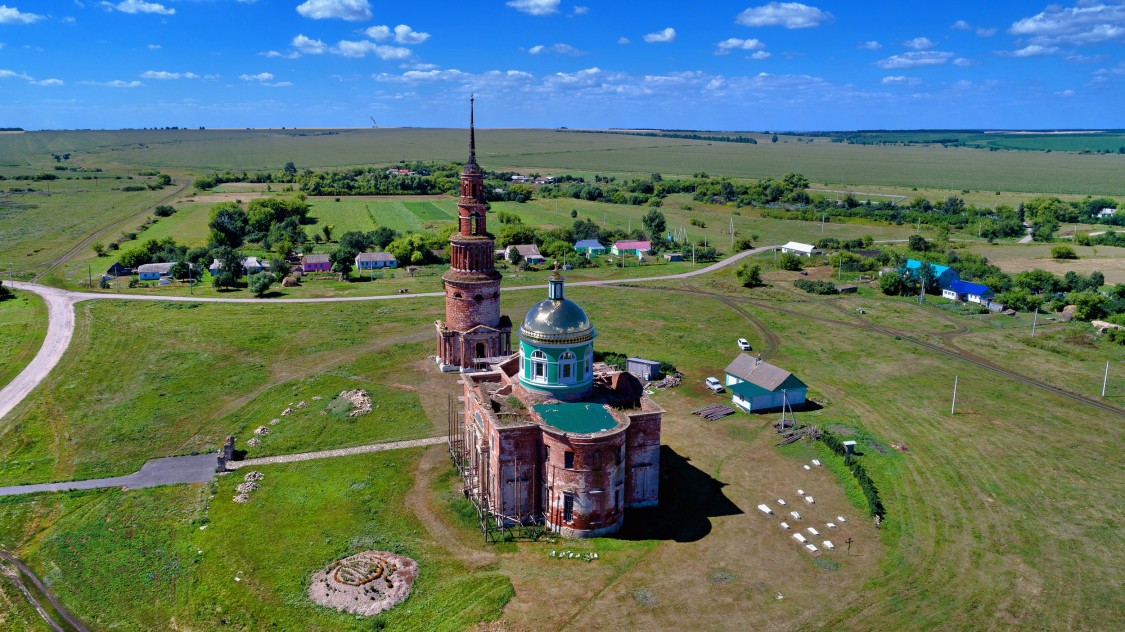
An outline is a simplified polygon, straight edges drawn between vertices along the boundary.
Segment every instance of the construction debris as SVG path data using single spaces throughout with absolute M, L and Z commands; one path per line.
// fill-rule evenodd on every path
M 712 404 L 702 408 L 692 411 L 692 414 L 700 416 L 709 421 L 714 421 L 735 413 L 735 410 L 725 405 Z
M 259 481 L 264 478 L 264 474 L 258 471 L 250 471 L 245 475 L 244 480 L 248 482 L 255 481 Z
M 236 491 L 242 494 L 248 494 L 258 489 L 259 487 L 258 483 L 251 481 L 240 484 L 236 487 Z
M 682 382 L 683 375 L 677 372 L 672 374 L 667 375 L 659 380 L 648 383 L 647 387 L 655 390 L 659 390 L 667 388 L 673 388 L 679 386 Z
M 287 416 L 291 414 L 293 412 L 292 408 L 288 407 L 286 409 L 282 411 L 281 415 L 283 416 Z
M 271 431 L 269 427 L 265 426 L 260 426 L 254 431 L 254 435 L 263 436 L 269 435 Z
M 348 401 L 352 404 L 353 409 L 349 414 L 350 418 L 372 412 L 372 402 L 366 391 L 362 390 L 345 391 L 340 392 L 339 397 Z

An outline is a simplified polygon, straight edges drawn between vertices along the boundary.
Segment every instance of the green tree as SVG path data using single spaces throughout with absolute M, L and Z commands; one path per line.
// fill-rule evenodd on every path
M 1099 318 L 1105 315 L 1105 308 L 1110 301 L 1107 297 L 1097 292 L 1091 291 L 1084 291 L 1080 292 L 1073 292 L 1067 295 L 1067 301 L 1076 306 L 1075 318 L 1087 321 Z
M 795 271 L 799 271 L 803 269 L 802 258 L 794 253 L 787 252 L 782 254 L 779 260 L 779 266 L 782 270 Z
M 267 292 L 275 280 L 273 274 L 266 272 L 259 272 L 248 277 L 248 287 L 253 294 L 260 298 Z
M 531 227 L 520 224 L 510 224 L 501 228 L 498 235 L 496 243 L 498 247 L 503 248 L 509 245 L 531 244 L 536 242 L 537 230 Z
M 779 140 L 779 138 L 777 134 L 776 133 L 771 136 L 771 142 L 773 143 L 777 143 Z
M 917 273 L 918 279 L 924 290 L 931 293 L 935 293 L 938 291 L 936 273 L 932 263 L 922 261 Z
M 247 215 L 237 203 L 228 202 L 217 205 L 211 209 L 209 226 L 210 230 L 210 246 L 215 247 L 222 247 L 237 248 L 241 246 L 248 228 Z
M 96 256 L 100 257 L 105 254 L 105 245 L 99 242 L 94 242 L 91 247 Z
M 540 248 L 541 252 L 546 258 L 561 261 L 575 253 L 574 247 L 570 242 L 554 239 L 544 243 Z
M 525 202 L 533 198 L 534 191 L 531 186 L 524 184 L 514 184 L 509 187 L 508 192 L 508 199 L 520 203 Z
M 352 246 L 342 245 L 337 248 L 330 256 L 332 263 L 332 269 L 340 274 L 342 280 L 349 280 L 349 276 L 354 266 L 355 259 L 358 253 Z
M 331 242 L 332 235 L 334 230 L 334 225 L 326 224 L 322 226 L 322 232 L 325 242 Z
M 666 219 L 663 213 L 655 208 L 653 208 L 646 213 L 642 219 L 642 225 L 646 233 L 652 241 L 657 241 L 661 240 L 666 229 Z
M 191 274 L 192 270 L 189 263 L 184 261 L 181 261 L 174 264 L 169 271 L 170 276 L 174 279 L 179 280 L 187 279 Z
M 743 287 L 751 288 L 763 285 L 761 274 L 761 265 L 753 264 L 749 262 L 745 262 L 736 269 L 736 276 Z
M 220 268 L 217 274 L 212 277 L 212 285 L 218 289 L 237 287 L 237 279 L 242 275 L 242 255 L 236 249 L 226 246 L 222 246 L 212 250 L 213 258 L 219 261 Z
M 899 272 L 885 272 L 879 279 L 880 290 L 886 295 L 897 296 L 905 294 L 907 286 L 904 282 L 904 277 Z
M 912 251 L 921 252 L 925 252 L 929 250 L 929 243 L 920 235 L 914 234 L 909 236 L 908 241 L 908 249 Z
M 0 300 L 2 300 L 11 297 L 13 294 L 11 290 L 3 285 L 3 281 L 0 279 Z
M 286 162 L 283 168 L 283 172 L 287 179 L 291 181 L 295 178 L 297 174 L 297 170 L 293 162 L 289 161 L 290 162 Z

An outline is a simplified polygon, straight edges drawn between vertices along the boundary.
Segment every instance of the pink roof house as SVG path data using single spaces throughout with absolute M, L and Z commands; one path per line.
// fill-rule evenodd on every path
M 313 272 L 317 272 L 330 271 L 331 267 L 330 258 L 328 254 L 309 254 L 302 257 L 302 272 L 306 273 Z

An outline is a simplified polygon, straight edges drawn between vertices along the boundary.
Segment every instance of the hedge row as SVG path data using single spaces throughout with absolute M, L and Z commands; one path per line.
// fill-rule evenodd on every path
M 844 458 L 845 465 L 849 468 L 859 484 L 868 502 L 870 512 L 872 516 L 881 516 L 885 518 L 885 510 L 882 504 L 877 488 L 866 472 L 862 464 L 852 455 L 847 453 L 841 441 L 835 435 L 828 431 L 822 431 L 821 440 L 831 451 Z

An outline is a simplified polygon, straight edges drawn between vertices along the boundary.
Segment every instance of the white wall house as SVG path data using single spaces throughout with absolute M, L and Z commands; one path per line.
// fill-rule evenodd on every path
M 781 247 L 782 253 L 790 253 L 802 256 L 810 257 L 821 252 L 812 245 L 791 241 Z

